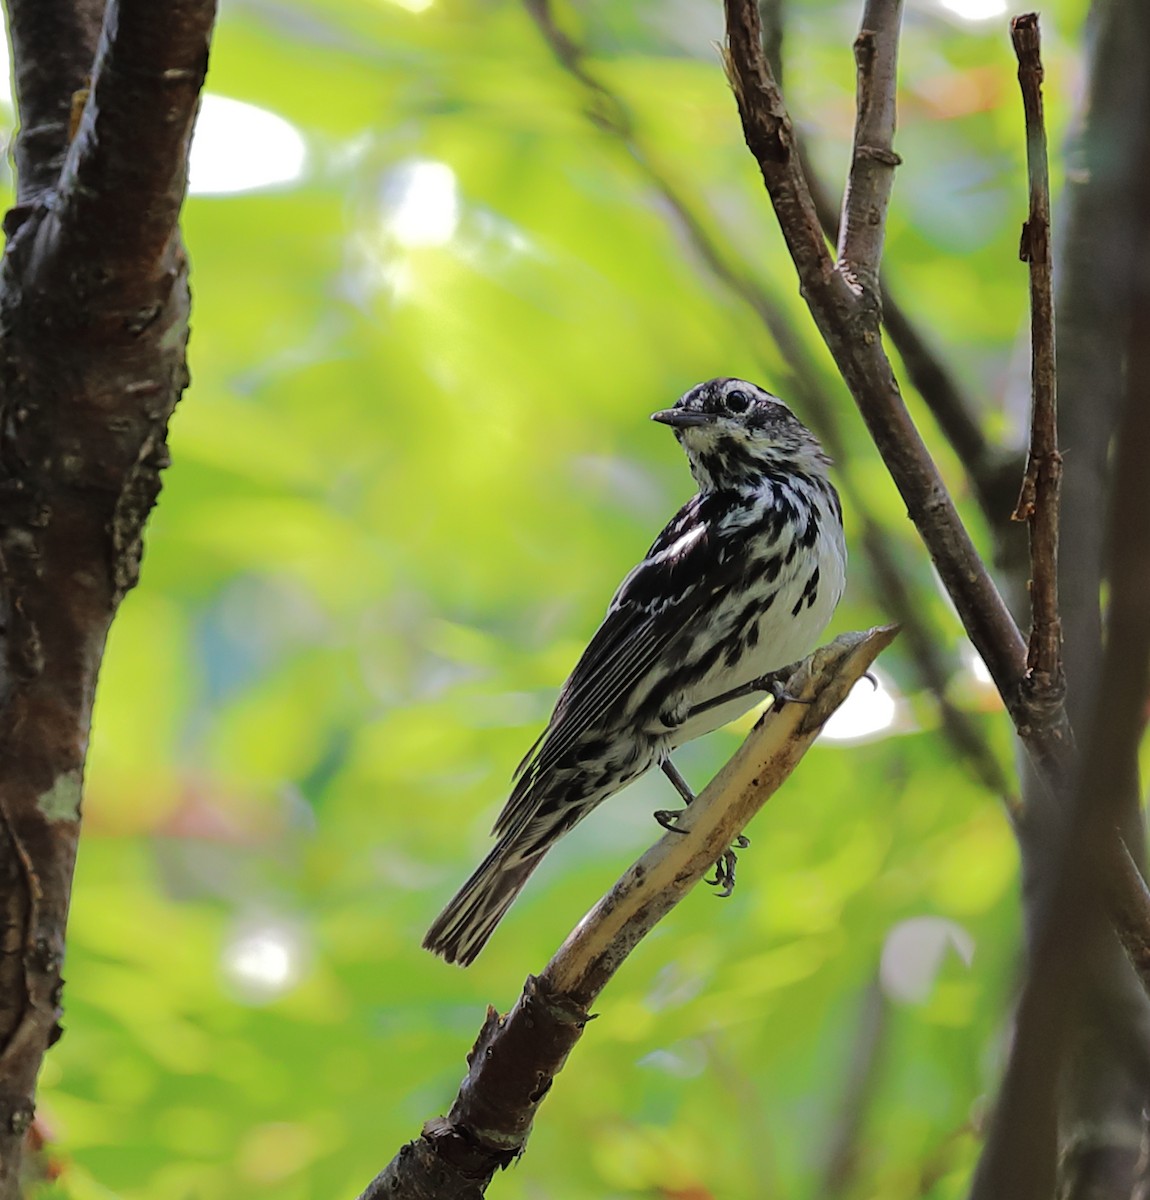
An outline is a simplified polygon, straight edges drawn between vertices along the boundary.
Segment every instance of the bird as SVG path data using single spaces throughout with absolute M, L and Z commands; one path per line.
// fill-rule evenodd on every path
M 698 491 L 677 512 L 615 592 L 599 627 L 561 689 L 548 723 L 513 775 L 513 788 L 493 828 L 495 846 L 430 927 L 422 946 L 446 960 L 466 966 L 474 960 L 547 851 L 600 803 L 658 765 L 689 804 L 693 794 L 669 758 L 677 747 L 726 725 L 771 693 L 779 703 L 783 671 L 810 651 L 829 622 L 845 587 L 846 557 L 841 502 L 829 474 L 831 462 L 815 436 L 779 398 L 750 381 L 722 376 L 696 385 L 651 419 L 671 428 L 685 453 Z M 729 880 L 721 859 L 715 881 L 733 886 L 733 852 L 728 851 Z M 655 817 L 673 828 L 673 814 L 661 811 Z

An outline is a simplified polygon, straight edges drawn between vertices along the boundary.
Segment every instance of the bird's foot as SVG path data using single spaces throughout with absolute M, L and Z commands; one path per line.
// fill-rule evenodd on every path
M 735 884 L 735 867 L 737 860 L 735 849 L 749 848 L 750 840 L 744 835 L 739 833 L 732 848 L 728 848 L 715 864 L 715 879 L 707 879 L 708 883 L 721 889 L 716 895 L 726 898 L 732 894 Z M 667 756 L 660 765 L 663 771 L 682 797 L 687 806 L 695 800 L 694 792 Z M 677 810 L 656 810 L 653 815 L 658 824 L 667 831 L 684 834 L 688 831 L 679 827 L 678 820 L 687 809 Z
M 720 898 L 727 898 L 733 893 L 735 886 L 735 871 L 737 860 L 737 856 L 733 848 L 728 848 L 715 864 L 715 876 L 706 880 L 708 884 L 719 889 L 715 894 Z M 746 838 L 740 837 L 739 841 L 746 843 Z
M 772 698 L 772 707 L 777 710 L 787 703 L 808 704 L 812 702 L 789 693 L 786 689 L 786 684 L 799 664 L 795 663 L 761 677 L 755 681 L 756 689 L 768 693 Z

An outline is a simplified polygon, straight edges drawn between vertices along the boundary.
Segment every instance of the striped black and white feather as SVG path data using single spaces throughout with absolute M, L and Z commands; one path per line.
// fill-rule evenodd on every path
M 603 621 L 564 685 L 547 726 L 517 770 L 511 794 L 495 825 L 496 846 L 432 925 L 422 944 L 447 960 L 467 964 L 473 960 L 548 849 L 597 805 L 664 759 L 678 746 L 724 725 L 762 699 L 754 694 L 713 702 L 803 657 L 814 646 L 842 596 L 846 558 L 840 501 L 827 473 L 830 463 L 816 439 L 780 400 L 748 381 L 723 378 L 700 384 L 653 418 L 671 426 L 686 452 L 699 492 L 681 508 L 616 591 Z

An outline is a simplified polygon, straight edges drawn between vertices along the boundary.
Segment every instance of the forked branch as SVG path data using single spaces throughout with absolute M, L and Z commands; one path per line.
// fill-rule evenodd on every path
M 1021 683 L 1025 669 L 1026 644 L 960 518 L 936 466 L 906 408 L 879 336 L 877 305 L 865 303 L 828 253 L 810 191 L 798 158 L 791 120 L 761 50 L 758 10 L 753 0 L 725 0 L 728 36 L 726 66 L 738 104 L 747 143 L 757 161 L 800 279 L 801 289 L 815 321 L 868 426 L 878 448 L 971 638 L 1019 726 L 1029 723 L 1029 715 L 1022 711 Z M 1030 739 L 1028 749 L 1038 758 L 1060 748 Z
M 53 240 L 57 257 L 73 272 L 78 261 L 86 265 L 80 285 L 161 263 L 173 237 L 185 193 L 188 150 L 198 99 L 207 68 L 209 41 L 215 15 L 215 0 L 169 0 L 158 17 L 153 0 L 110 0 L 92 72 L 92 85 L 59 179 L 52 219 L 59 229 Z
M 104 12 L 104 0 L 7 0 L 6 7 L 12 47 L 13 76 L 20 123 L 14 147 L 18 204 L 24 208 L 32 206 L 57 183 L 70 138 L 70 121 L 73 96 L 85 86 L 91 73 Z
M 1013 807 L 1016 784 L 1008 778 L 978 724 L 947 694 L 952 669 L 898 560 L 897 546 L 875 519 L 865 487 L 857 486 L 849 468 L 853 453 L 833 394 L 823 381 L 825 374 L 787 306 L 758 273 L 745 269 L 736 250 L 724 242 L 705 218 L 706 207 L 658 164 L 624 101 L 590 68 L 586 48 L 558 25 L 550 0 L 525 0 L 525 5 L 558 63 L 583 89 L 587 119 L 619 140 L 645 181 L 662 198 L 664 211 L 718 282 L 746 303 L 763 325 L 776 346 L 791 378 L 781 376 L 787 390 L 840 469 L 838 485 L 846 507 L 853 513 L 883 609 L 901 626 L 908 656 L 938 706 L 941 725 L 964 764 L 981 783 Z M 910 364 L 908 343 L 917 339 L 911 372 L 917 386 L 930 377 L 927 398 L 932 410 L 950 400 L 961 409 L 964 403 L 951 376 L 884 291 L 882 318 L 904 358 Z M 766 27 L 774 16 L 773 30 L 765 28 L 764 46 L 770 61 L 772 42 L 781 40 L 781 16 L 777 2 L 759 4 Z M 815 203 L 829 237 L 837 237 L 839 210 L 827 214 L 818 187 L 811 187 Z M 989 468 L 989 447 L 979 439 L 977 458 Z M 965 412 L 965 428 L 981 439 L 976 421 Z M 1012 493 L 1000 507 L 1007 515 L 1014 497 Z M 1017 471 L 1010 472 L 1008 487 L 1016 489 Z M 985 474 L 973 477 L 980 495 Z
M 968 633 L 989 669 L 1040 780 L 1058 804 L 1068 806 L 1077 759 L 1061 695 L 1027 686 L 1027 647 L 961 521 L 939 473 L 908 414 L 880 340 L 874 309 L 860 298 L 826 251 L 807 184 L 797 157 L 791 121 L 762 53 L 757 6 L 750 0 L 725 0 L 728 35 L 726 67 L 738 104 L 746 141 L 758 164 L 800 279 L 801 290 L 817 325 L 859 407 Z M 1150 944 L 1150 893 L 1133 886 L 1128 871 L 1110 871 L 1109 917 L 1132 961 L 1146 969 L 1145 947 Z M 1112 828 L 1107 830 L 1104 857 L 1118 863 L 1125 850 Z M 1042 432 L 1056 452 L 1047 405 Z M 1150 978 L 1142 974 L 1143 986 L 1150 992 Z

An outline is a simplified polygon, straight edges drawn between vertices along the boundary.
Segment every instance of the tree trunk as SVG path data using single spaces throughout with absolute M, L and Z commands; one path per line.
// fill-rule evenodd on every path
M 92 0 L 11 0 L 9 11 L 21 132 L 17 143 L 18 203 L 4 220 L 9 242 L 0 272 L 0 915 L 6 931 L 0 956 L 0 1200 L 18 1196 L 23 1135 L 33 1116 L 36 1079 L 45 1050 L 59 1037 L 66 921 L 80 824 L 82 784 L 94 692 L 106 636 L 120 600 L 138 579 L 143 525 L 159 491 L 168 419 L 188 379 L 185 361 L 189 306 L 187 266 L 176 223 L 186 189 L 187 152 L 215 13 L 211 0 L 112 0 L 106 11 Z

